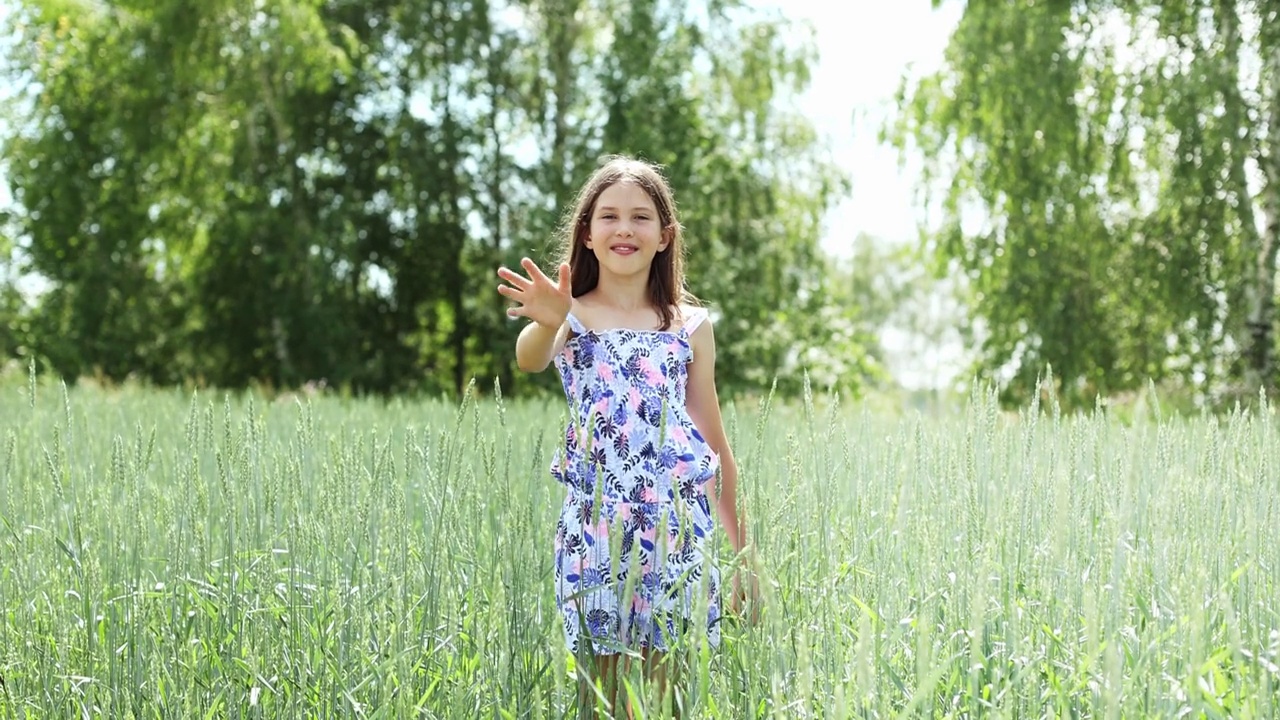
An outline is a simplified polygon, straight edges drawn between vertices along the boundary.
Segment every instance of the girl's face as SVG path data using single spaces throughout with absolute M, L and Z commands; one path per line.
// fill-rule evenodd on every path
M 637 275 L 646 276 L 656 255 L 667 248 L 668 240 L 662 228 L 662 222 L 652 198 L 639 184 L 631 182 L 619 182 L 605 189 L 597 199 L 590 221 L 590 228 L 586 244 L 596 257 L 602 272 L 621 277 Z

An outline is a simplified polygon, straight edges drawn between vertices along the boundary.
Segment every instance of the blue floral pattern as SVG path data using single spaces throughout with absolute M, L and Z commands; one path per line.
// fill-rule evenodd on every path
M 705 617 L 708 642 L 719 646 L 720 582 L 718 571 L 708 558 L 707 543 L 715 529 L 705 485 L 715 477 L 719 459 L 700 434 L 686 410 L 687 366 L 693 356 L 689 335 L 707 316 L 704 308 L 691 308 L 680 328 L 673 331 L 589 330 L 571 313 L 568 318 L 572 334 L 555 360 L 572 415 L 551 465 L 551 475 L 568 489 L 555 533 L 555 596 L 569 650 L 605 654 L 643 647 L 666 651 L 694 617 Z M 590 648 L 580 647 L 584 635 L 590 639 Z

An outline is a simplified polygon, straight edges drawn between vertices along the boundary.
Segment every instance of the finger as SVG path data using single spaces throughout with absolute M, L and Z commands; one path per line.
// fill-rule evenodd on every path
M 566 293 L 571 289 L 571 285 L 570 268 L 568 263 L 561 263 L 559 267 L 558 288 L 561 292 Z
M 526 309 L 522 306 L 515 306 L 507 309 L 507 315 L 513 318 L 526 316 Z
M 535 286 L 552 286 L 552 280 L 548 276 L 538 265 L 528 258 L 525 258 L 524 268 L 529 271 L 529 278 Z
M 524 257 L 521 262 L 522 267 L 529 273 L 530 280 L 536 283 L 540 280 L 549 281 L 549 279 L 533 261 L 529 257 Z
M 520 301 L 525 294 L 523 290 L 506 285 L 498 285 L 498 291 L 499 293 L 514 300 Z
M 501 267 L 498 271 L 498 276 L 520 289 L 528 289 L 532 284 L 530 281 L 517 273 L 505 267 Z

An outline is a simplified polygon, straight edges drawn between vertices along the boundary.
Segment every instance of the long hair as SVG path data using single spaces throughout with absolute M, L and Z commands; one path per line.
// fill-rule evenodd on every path
M 661 329 L 668 330 L 674 319 L 673 308 L 681 303 L 696 304 L 697 300 L 685 287 L 683 229 L 679 221 L 672 190 L 656 165 L 625 156 L 611 155 L 603 163 L 581 188 L 571 213 L 565 216 L 561 231 L 561 259 L 570 265 L 571 295 L 576 298 L 594 289 L 599 281 L 599 263 L 592 251 L 585 246 L 590 234 L 591 218 L 600 195 L 608 188 L 620 182 L 632 182 L 645 190 L 655 205 L 663 236 L 668 242 L 666 249 L 655 256 L 648 277 L 649 300 L 661 318 Z

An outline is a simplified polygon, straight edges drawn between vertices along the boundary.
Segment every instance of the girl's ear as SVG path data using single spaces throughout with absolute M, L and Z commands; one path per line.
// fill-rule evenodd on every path
M 673 242 L 676 229 L 675 224 L 670 224 L 663 228 L 661 235 L 661 239 L 659 247 L 659 252 L 665 251 L 670 245 Z

